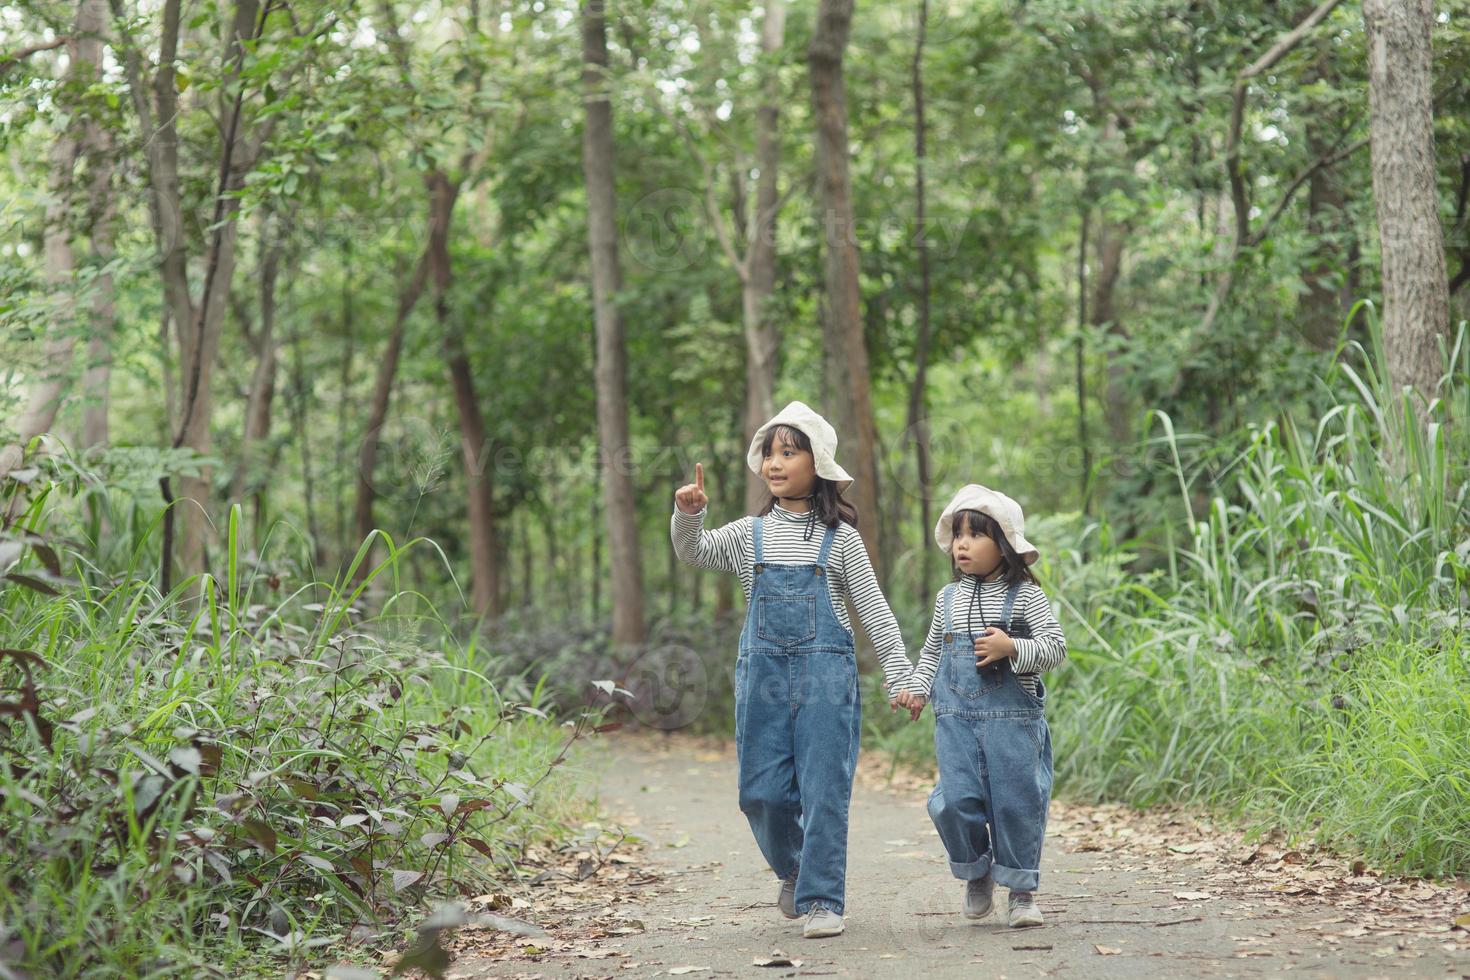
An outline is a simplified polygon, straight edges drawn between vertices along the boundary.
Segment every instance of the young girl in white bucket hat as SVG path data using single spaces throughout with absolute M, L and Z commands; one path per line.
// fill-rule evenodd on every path
M 747 455 L 748 466 L 765 480 L 770 496 L 760 512 L 707 532 L 703 527 L 706 508 L 702 464 L 695 465 L 695 482 L 677 489 L 671 531 L 676 556 L 686 564 L 738 573 L 748 604 L 735 672 L 739 802 L 766 861 L 780 881 L 777 908 L 788 918 L 806 917 L 802 934 L 813 939 L 843 932 L 848 815 L 861 722 L 854 643 L 843 600 L 850 600 L 875 646 L 893 701 L 911 671 L 900 630 L 880 589 L 857 527 L 857 510 L 839 496 L 853 480 L 835 461 L 836 434 L 828 422 L 801 402 L 792 402 L 756 432 Z
M 957 579 L 938 592 L 930 628 L 916 667 L 897 703 L 917 713 L 932 694 L 939 781 L 928 799 L 928 810 L 948 853 L 951 872 L 966 883 L 962 911 L 971 919 L 990 914 L 996 882 L 1009 888 L 1008 923 L 1012 926 L 1042 925 L 1042 916 L 1034 901 L 1052 780 L 1052 746 L 1043 711 L 1046 693 L 1040 675 L 1066 658 L 1066 640 L 1048 601 L 1029 570 L 1039 553 L 1024 537 L 1022 509 L 1011 497 L 972 483 L 959 490 L 935 525 L 935 541 L 951 558 Z

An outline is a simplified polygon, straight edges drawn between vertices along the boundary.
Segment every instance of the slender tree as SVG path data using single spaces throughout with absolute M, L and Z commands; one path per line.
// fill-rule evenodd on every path
M 276 113 L 254 121 L 245 104 L 250 87 L 243 75 L 248 52 L 262 39 L 275 1 L 237 0 L 230 14 L 221 53 L 218 116 L 220 139 L 208 207 L 209 217 L 201 250 L 203 276 L 196 294 L 191 281 L 188 244 L 182 219 L 185 212 L 179 157 L 179 91 L 178 65 L 182 12 L 181 0 L 164 0 L 156 68 L 150 84 L 141 52 L 121 28 L 127 21 L 121 0 L 110 0 L 124 45 L 124 72 L 145 153 L 149 182 L 149 207 L 164 297 L 180 351 L 176 417 L 171 444 L 209 455 L 214 369 L 236 260 L 241 192 L 281 115 Z M 179 479 L 177 499 L 171 477 L 160 479 L 166 509 L 163 533 L 162 583 L 170 587 L 175 549 L 185 574 L 205 570 L 213 478 L 207 466 Z M 279 84 L 290 86 L 295 66 L 281 73 Z
M 105 216 L 111 208 L 108 189 L 111 166 L 103 151 L 102 127 L 90 117 L 83 126 L 65 126 L 52 144 L 50 156 L 50 179 L 43 225 L 43 279 L 49 290 L 61 300 L 48 330 L 39 372 L 26 387 L 23 408 L 11 424 L 17 436 L 16 443 L 0 447 L 0 476 L 20 465 L 24 446 L 35 437 L 51 430 L 66 394 L 76 346 L 77 263 L 73 242 L 77 234 L 79 204 L 86 204 L 74 183 L 78 163 L 88 155 L 95 169 L 91 190 L 91 210 L 103 212 L 104 219 L 94 223 L 93 234 L 106 240 L 99 241 L 99 252 L 110 256 L 110 221 Z M 68 57 L 66 80 L 71 91 L 83 90 L 100 78 L 106 23 L 106 0 L 83 0 L 78 5 L 74 31 L 51 47 L 64 46 Z M 111 277 L 105 276 L 94 284 L 93 311 L 103 323 L 111 323 Z M 105 364 L 106 350 L 89 342 L 89 354 Z M 96 420 L 92 415 L 89 430 L 96 434 Z M 106 333 L 97 338 L 97 345 L 106 344 Z M 94 374 L 89 379 L 95 385 L 99 378 Z
M 917 487 L 920 499 L 920 523 L 917 554 L 927 557 L 931 530 L 930 437 L 928 422 L 927 374 L 931 332 L 931 276 L 929 243 L 927 237 L 926 167 L 927 163 L 925 100 L 923 65 L 928 19 L 928 0 L 919 0 L 916 38 L 912 66 L 912 88 L 914 112 L 916 239 L 918 244 L 919 280 L 918 312 L 919 318 L 913 379 L 909 391 L 907 433 L 914 446 Z M 931 562 L 921 558 L 921 595 L 931 595 Z
M 765 0 L 761 32 L 761 101 L 756 113 L 756 163 L 759 174 L 756 190 L 756 205 L 748 233 L 744 261 L 737 264 L 742 279 L 742 312 L 746 350 L 745 437 L 750 438 L 758 427 L 775 413 L 774 392 L 777 352 L 780 342 L 780 329 L 770 305 L 775 290 L 777 217 L 780 206 L 777 183 L 781 152 L 779 65 L 776 60 L 782 48 L 786 13 L 784 0 Z M 754 513 L 764 500 L 765 486 L 756 474 L 747 471 L 745 499 L 747 512 Z
M 843 63 L 854 10 L 854 0 L 821 0 L 807 56 L 816 123 L 816 153 L 825 249 L 825 281 L 823 329 L 825 383 L 854 484 L 849 491 L 860 512 L 860 531 L 877 570 L 882 574 L 878 545 L 879 518 L 876 455 L 876 429 L 870 393 L 869 363 L 860 292 L 859 257 L 851 198 L 846 90 Z
M 582 80 L 585 108 L 583 155 L 596 345 L 595 382 L 605 523 L 613 604 L 612 642 L 617 646 L 643 643 L 646 633 L 642 602 L 642 572 L 632 474 L 629 453 L 626 364 L 623 323 L 617 303 L 622 284 L 618 255 L 613 130 L 604 0 L 582 0 L 581 21 L 583 65 Z

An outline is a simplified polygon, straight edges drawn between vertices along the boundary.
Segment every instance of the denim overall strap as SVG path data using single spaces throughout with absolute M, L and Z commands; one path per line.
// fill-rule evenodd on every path
M 754 555 L 754 562 L 757 566 L 763 563 L 763 549 L 762 545 L 763 519 L 761 516 L 755 516 L 752 523 L 753 531 Z
M 943 601 L 944 615 L 944 640 L 948 642 L 952 633 L 952 614 L 953 598 L 956 584 L 952 583 L 945 587 L 943 591 L 944 597 Z
M 827 565 L 836 534 L 837 526 L 829 526 L 826 529 L 820 549 L 816 564 L 820 568 L 825 569 Z
M 1020 581 L 1011 583 L 1006 594 L 1001 618 L 1005 625 L 1005 630 L 1009 635 L 1012 630 L 1012 615 L 1014 604 L 1020 588 Z

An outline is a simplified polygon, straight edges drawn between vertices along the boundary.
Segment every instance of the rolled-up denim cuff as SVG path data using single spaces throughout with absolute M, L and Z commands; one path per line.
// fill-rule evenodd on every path
M 992 855 L 986 854 L 974 861 L 965 863 L 949 862 L 950 869 L 956 878 L 966 881 L 983 879 L 992 867 Z
M 1036 891 L 1039 885 L 1039 870 L 1024 870 L 1011 868 L 997 864 L 993 865 L 993 876 L 997 883 L 1013 891 L 1032 892 Z

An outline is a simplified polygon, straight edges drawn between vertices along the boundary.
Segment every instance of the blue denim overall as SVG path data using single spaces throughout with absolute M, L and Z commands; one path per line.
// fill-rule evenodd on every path
M 799 869 L 795 895 L 796 910 L 803 915 L 816 905 L 843 914 L 849 806 L 860 734 L 860 703 L 853 637 L 835 615 L 828 586 L 826 566 L 837 528 L 827 527 L 816 564 L 765 564 L 762 551 L 762 519 L 753 520 L 754 562 L 752 590 L 736 663 L 736 742 L 739 771 L 739 802 L 765 859 L 778 878 L 786 879 Z
M 1038 677 L 1039 696 L 1033 696 L 1019 683 L 1010 657 L 978 670 L 973 644 L 979 634 L 952 632 L 952 607 L 956 585 L 945 589 L 943 648 L 932 696 L 939 781 L 928 799 L 928 811 L 948 853 L 952 874 L 963 880 L 981 879 L 990 871 L 997 883 L 1017 891 L 1035 891 L 1039 882 L 1039 865 L 1053 774 L 1050 733 L 1043 714 L 1045 692 Z M 1012 584 L 1006 595 L 1002 617 L 1006 633 L 1012 636 L 1012 610 L 1020 584 Z

